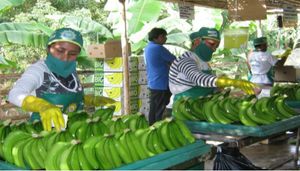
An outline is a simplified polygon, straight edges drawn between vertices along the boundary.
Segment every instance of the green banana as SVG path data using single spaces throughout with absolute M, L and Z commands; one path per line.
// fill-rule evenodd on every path
M 35 137 L 37 138 L 32 138 L 34 139 L 32 143 L 31 144 L 31 149 L 32 147 L 31 152 L 33 157 L 39 166 L 40 169 L 44 169 L 45 168 L 44 159 L 42 155 L 41 153 L 40 155 L 40 153 L 37 147 L 38 147 L 39 138 L 40 139 L 42 138 L 40 137 Z
M 140 160 L 140 157 L 137 151 L 133 145 L 132 145 L 133 143 L 129 135 L 129 133 L 131 130 L 129 129 L 128 128 L 120 138 L 122 138 L 122 136 L 124 136 L 127 147 L 128 148 L 131 155 L 134 161 Z
M 206 98 L 202 97 L 194 100 L 193 101 L 191 104 L 191 111 L 196 114 L 195 116 L 200 120 L 206 120 L 206 119 L 203 113 L 203 102 L 206 100 L 204 99 Z
M 95 149 L 97 158 L 102 165 L 103 167 L 103 169 L 108 170 L 113 168 L 113 166 L 111 162 L 107 157 L 104 151 L 106 138 L 102 137 L 101 138 L 97 144 L 96 142 Z
M 282 96 L 278 96 L 275 100 L 275 106 L 279 112 L 287 118 L 292 117 L 295 113 L 294 111 L 290 110 L 285 110 L 287 109 L 284 99 L 286 98 Z
M 189 144 L 188 140 L 187 140 L 181 131 L 179 127 L 175 122 L 176 121 L 174 121 L 170 123 L 171 128 L 174 133 L 175 137 L 180 144 L 181 146 L 185 146 L 185 145 Z
M 27 139 L 31 138 L 31 135 L 29 133 L 22 131 L 13 131 L 15 132 L 11 132 L 5 139 L 3 145 L 3 154 L 6 161 L 10 163 L 13 163 L 13 159 L 12 150 L 16 143 L 20 141 L 25 141 Z
M 87 158 L 85 155 L 84 151 L 83 150 L 83 145 L 84 144 L 80 143 L 78 144 L 77 145 L 77 154 L 79 159 L 80 169 L 83 170 L 91 170 L 92 168 L 92 164 L 91 166 L 88 158 L 91 158 L 90 157 L 90 156 Z
M 110 150 L 110 146 L 111 142 L 110 140 L 110 136 L 113 136 L 111 135 L 104 135 L 104 139 L 105 139 L 104 145 L 102 150 L 103 150 L 105 155 L 107 158 L 109 163 L 111 163 L 112 167 L 112 168 L 116 168 L 117 166 L 114 160 L 113 161 L 113 157 Z
M 162 126 L 161 124 L 161 129 L 160 131 L 163 143 L 168 150 L 172 150 L 176 149 L 176 146 L 173 144 L 169 134 L 168 125 L 168 123 L 167 122 L 163 122 Z
M 157 154 L 158 154 L 162 153 L 166 151 L 166 148 L 161 142 L 160 136 L 159 136 L 156 128 L 152 129 L 150 129 L 151 133 L 149 134 L 150 138 L 151 140 L 152 138 L 152 144 L 154 149 L 156 153 Z
M 139 113 L 138 115 L 137 113 L 138 117 L 138 124 L 136 125 L 138 125 L 136 129 L 137 130 L 138 129 L 142 129 L 150 127 L 149 126 L 149 124 L 144 114 Z M 133 131 L 135 131 L 134 129 Z
M 26 167 L 25 161 L 24 160 L 24 156 L 25 154 L 23 152 L 24 147 L 28 142 L 31 139 L 25 139 L 27 140 L 17 142 L 12 149 L 13 163 L 17 166 L 25 169 Z
M 91 137 L 84 142 L 83 147 L 83 149 L 86 159 L 87 157 L 90 164 L 91 165 L 93 170 L 100 169 L 100 168 L 102 169 L 101 163 L 97 161 L 96 155 L 95 146 L 101 138 L 103 136 L 95 136 Z
M 36 145 L 37 149 L 38 153 L 39 153 L 41 158 L 43 162 L 42 168 L 44 169 L 45 167 L 45 161 L 47 156 L 47 152 L 45 147 L 44 142 L 42 138 L 39 138 L 37 141 L 37 147 Z
M 31 169 L 42 169 L 35 157 L 33 153 L 31 152 L 33 152 L 32 148 L 33 150 L 32 144 L 35 140 L 33 137 L 32 139 L 27 142 L 27 143 L 24 147 L 23 152 L 25 161 Z
M 183 102 L 184 104 L 185 99 L 186 98 L 182 97 L 178 99 L 173 103 L 172 110 L 172 115 L 176 118 L 180 120 L 188 120 L 188 118 L 187 118 L 183 115 L 182 114 L 180 110 L 180 105 L 181 107 Z
M 71 143 L 69 142 L 58 142 L 54 144 L 54 145 L 48 153 L 47 157 L 45 161 L 45 166 L 46 170 L 60 170 L 60 167 L 58 162 L 60 159 L 60 155 L 62 154 L 62 150 L 63 151 L 71 146 Z
M 189 143 L 193 143 L 195 142 L 195 138 L 194 136 L 188 128 L 182 121 L 174 119 L 175 124 L 177 125 L 182 133 L 188 141 Z
M 266 104 L 269 111 L 271 111 L 271 113 L 275 115 L 276 119 L 277 120 L 281 120 L 286 118 L 286 116 L 285 116 L 280 112 L 278 110 L 275 103 L 275 99 L 279 96 L 273 96 L 269 98 L 267 104 Z
M 229 124 L 233 122 L 233 120 L 230 120 L 232 119 L 226 117 L 227 113 L 223 110 L 221 110 L 218 101 L 216 104 L 215 102 L 212 106 L 212 113 L 214 116 L 218 121 L 218 123 L 227 124 Z
M 71 169 L 74 170 L 80 170 L 81 168 L 80 164 L 80 160 L 78 152 L 78 147 L 79 147 L 78 143 L 80 143 L 75 140 L 70 141 L 72 142 L 72 144 L 71 149 L 73 145 L 73 149 L 74 148 L 72 151 L 70 155 L 70 159 L 69 160 Z
M 107 141 L 109 141 L 109 146 L 108 146 L 110 153 L 109 155 L 111 156 L 113 164 L 115 168 L 120 167 L 122 164 L 122 160 L 118 152 L 119 149 L 116 149 L 115 143 L 115 139 L 114 136 L 110 136 L 112 137 L 109 137 Z
M 180 103 L 178 107 L 179 109 L 180 114 L 185 118 L 186 118 L 186 120 L 196 121 L 199 120 L 198 118 L 194 116 L 195 114 L 193 115 L 191 112 L 191 105 L 189 99 L 190 99 L 189 97 L 185 97 L 183 103 Z
M 76 147 L 76 145 L 72 144 L 70 147 L 61 152 L 62 153 L 61 155 L 61 159 L 59 161 L 59 166 L 60 170 L 70 170 L 74 169 L 71 167 L 73 166 L 70 161 L 71 161 L 72 157 L 71 158 L 72 151 L 74 151 Z
M 263 117 L 263 113 L 260 113 L 256 110 L 255 105 L 256 104 L 252 104 L 252 105 L 248 107 L 246 112 L 249 118 L 257 124 L 259 125 L 263 124 L 264 125 L 271 124 L 272 122 L 272 120 L 268 120 Z
M 112 117 L 116 107 L 114 105 L 110 105 L 112 106 L 108 106 L 107 108 L 101 108 L 97 109 L 93 115 L 93 117 L 96 117 L 98 116 L 102 119 L 100 120 L 106 121 L 104 120 L 112 119 Z
M 251 106 L 251 102 L 250 102 L 246 100 L 244 100 L 241 105 L 240 109 L 240 113 L 239 114 L 240 120 L 244 125 L 249 126 L 257 126 L 257 124 L 250 118 L 249 117 L 247 113 L 247 109 Z
M 219 119 L 218 121 L 217 119 L 214 115 L 212 111 L 212 109 L 214 105 L 217 102 L 214 100 L 209 100 L 211 101 L 206 101 L 203 105 L 203 112 L 205 116 L 206 119 L 207 117 L 207 121 L 213 123 L 219 123 Z
M 130 130 L 131 131 L 126 132 L 128 133 L 128 138 L 129 138 L 131 142 L 133 147 L 137 153 L 139 157 L 139 159 L 144 159 L 149 157 L 147 153 L 144 148 L 143 148 L 141 143 L 137 137 L 136 136 L 134 132 Z
M 114 142 L 115 148 L 116 148 L 118 153 L 122 160 L 125 164 L 128 164 L 133 162 L 133 160 L 130 154 L 129 155 L 129 151 L 124 145 L 124 143 L 122 143 L 121 144 L 120 139 L 115 139 Z

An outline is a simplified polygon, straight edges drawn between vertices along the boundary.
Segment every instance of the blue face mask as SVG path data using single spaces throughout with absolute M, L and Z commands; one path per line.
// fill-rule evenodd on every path
M 206 62 L 210 61 L 212 57 L 212 55 L 214 51 L 206 45 L 204 41 L 200 41 L 202 42 L 196 47 L 194 51 L 200 59 Z
M 48 53 L 45 62 L 48 67 L 50 70 L 50 71 L 55 73 L 65 78 L 69 76 L 71 74 L 76 71 L 76 61 L 63 61 L 55 57 L 50 53 Z

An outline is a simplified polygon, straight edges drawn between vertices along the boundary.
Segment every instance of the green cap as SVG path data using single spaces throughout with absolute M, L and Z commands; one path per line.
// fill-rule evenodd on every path
M 267 42 L 267 38 L 265 37 L 260 37 L 253 40 L 253 45 L 255 46 L 263 44 L 266 44 Z
M 193 40 L 197 38 L 212 39 L 218 41 L 220 41 L 220 35 L 219 31 L 214 28 L 201 27 L 199 31 L 192 33 L 189 35 L 190 39 Z
M 81 49 L 83 46 L 83 39 L 81 33 L 73 29 L 69 28 L 61 28 L 56 30 L 55 30 L 49 38 L 47 44 L 48 45 L 49 45 L 55 42 L 69 42 L 79 46 Z

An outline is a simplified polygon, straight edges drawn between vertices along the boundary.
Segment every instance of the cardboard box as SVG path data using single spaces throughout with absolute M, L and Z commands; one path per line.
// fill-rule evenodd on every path
M 121 41 L 119 40 L 112 40 L 107 42 L 103 44 L 96 44 L 88 45 L 87 52 L 88 52 L 88 56 L 94 58 L 98 58 L 111 59 L 115 57 L 121 57 L 122 55 L 122 50 Z M 130 44 L 129 47 L 129 54 L 131 53 L 130 50 Z
M 114 115 L 120 115 L 124 114 L 124 106 L 123 108 L 124 102 L 122 101 L 118 101 L 113 105 L 116 105 L 116 109 L 115 110 Z M 139 105 L 138 101 L 140 100 L 136 99 L 131 99 L 130 101 L 130 105 L 131 113 L 137 113 L 139 110 Z
M 123 58 L 121 57 L 116 57 L 112 59 L 97 59 L 95 62 L 95 71 L 102 71 L 107 72 L 105 71 L 114 72 L 121 72 L 124 70 L 123 63 Z M 129 71 L 138 71 L 138 58 L 134 57 L 130 57 L 129 59 L 128 57 L 128 63 Z
M 122 87 L 123 85 L 123 73 L 121 72 L 95 72 L 94 79 L 94 85 L 98 87 Z M 132 86 L 140 84 L 138 82 L 139 79 L 138 72 L 131 72 L 129 78 L 129 85 Z
M 274 73 L 275 76 L 274 81 L 281 82 L 295 82 L 296 80 L 296 69 L 292 66 L 276 66 L 274 67 L 275 71 L 275 75 Z
M 117 101 L 121 101 L 123 98 L 123 92 L 124 88 L 122 87 L 94 87 L 95 95 L 97 95 L 111 98 Z M 135 99 L 138 98 L 139 94 L 139 86 L 131 86 L 130 89 L 130 93 L 129 91 L 130 97 Z

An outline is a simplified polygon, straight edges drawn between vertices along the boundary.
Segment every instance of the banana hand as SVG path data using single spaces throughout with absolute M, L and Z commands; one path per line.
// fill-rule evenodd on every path
M 86 95 L 84 97 L 84 101 L 86 106 L 96 106 L 96 107 L 100 106 L 104 106 L 108 104 L 112 104 L 115 103 L 115 100 L 112 99 L 107 97 L 102 96 Z
M 233 86 L 233 87 L 241 89 L 243 91 L 248 94 L 255 94 L 255 88 L 258 88 L 258 85 L 255 84 L 245 80 L 240 80 L 232 79 L 224 77 L 219 77 L 216 81 L 217 88 L 218 87 L 226 87 Z
M 22 105 L 22 109 L 33 112 L 39 112 L 43 126 L 44 130 L 49 131 L 51 131 L 51 122 L 52 120 L 57 131 L 60 131 L 62 127 L 63 129 L 65 126 L 64 119 L 61 111 L 60 108 L 56 107 L 56 106 L 51 104 L 45 100 L 44 99 L 33 96 L 28 96 L 23 100 Z

